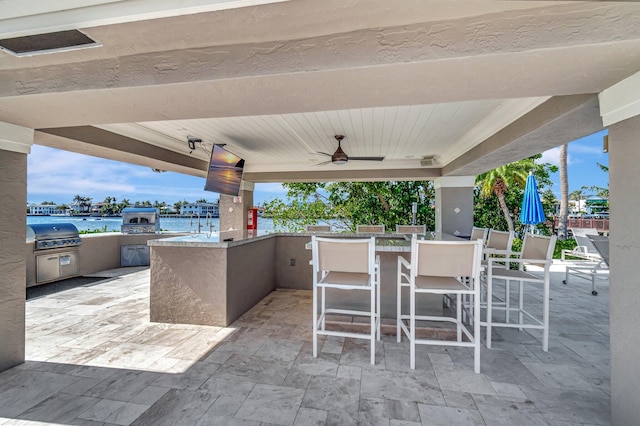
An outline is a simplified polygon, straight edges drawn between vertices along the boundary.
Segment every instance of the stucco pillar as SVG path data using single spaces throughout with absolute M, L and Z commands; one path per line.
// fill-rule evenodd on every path
M 25 249 L 26 225 L 27 156 L 33 141 L 33 130 L 0 122 L 0 201 L 0 218 L 0 242 L 0 300 L 0 372 L 25 361 L 25 317 L 26 271 Z
M 435 189 L 435 231 L 463 237 L 470 236 L 473 225 L 473 211 L 474 203 L 473 190 L 475 181 L 475 177 L 471 176 L 457 176 L 453 177 L 444 177 L 436 179 L 434 183 Z
M 232 238 L 235 240 L 245 239 L 248 235 L 247 230 L 247 212 L 249 208 L 253 207 L 253 195 L 254 183 L 243 181 L 240 190 L 239 196 L 235 197 L 230 195 L 220 194 L 220 241 Z
M 640 257 L 640 226 L 638 226 L 638 212 L 640 212 L 640 198 L 637 191 L 640 186 L 640 115 L 614 124 L 609 128 L 610 236 L 610 329 L 612 424 L 617 425 L 637 424 L 640 417 L 640 406 L 638 398 L 638 386 L 640 379 L 640 272 L 638 265 Z

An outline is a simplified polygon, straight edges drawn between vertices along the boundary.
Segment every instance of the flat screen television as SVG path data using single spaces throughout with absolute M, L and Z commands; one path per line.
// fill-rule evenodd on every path
M 244 160 L 226 150 L 218 145 L 214 145 L 212 151 L 211 159 L 209 165 L 205 186 L 204 190 L 238 197 L 243 174 Z

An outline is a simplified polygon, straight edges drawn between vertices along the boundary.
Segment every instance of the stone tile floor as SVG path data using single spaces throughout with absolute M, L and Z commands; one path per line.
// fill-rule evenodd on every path
M 318 359 L 311 357 L 311 295 L 310 291 L 277 290 L 228 328 L 148 323 L 149 270 L 113 276 L 100 282 L 33 299 L 27 302 L 26 362 L 0 374 L 0 425 L 267 425 L 356 424 L 395 425 L 601 425 L 610 423 L 608 283 L 599 284 L 599 296 L 592 296 L 589 281 L 575 279 L 569 286 L 561 284 L 564 267 L 557 263 L 552 274 L 550 351 L 541 351 L 540 333 L 504 329 L 495 331 L 493 350 L 482 349 L 482 375 L 473 374 L 471 349 L 418 346 L 417 370 L 408 369 L 408 343 L 396 343 L 395 336 L 385 336 L 378 346 L 376 366 L 369 365 L 369 342 L 351 339 L 329 338 L 323 341 Z

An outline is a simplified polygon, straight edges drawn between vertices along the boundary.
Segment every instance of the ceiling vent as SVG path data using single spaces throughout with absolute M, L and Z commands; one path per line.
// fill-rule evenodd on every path
M 17 56 L 26 56 L 57 52 L 69 50 L 100 46 L 100 44 L 83 33 L 77 30 L 69 30 L 56 32 L 10 38 L 0 40 L 0 49 L 8 52 Z

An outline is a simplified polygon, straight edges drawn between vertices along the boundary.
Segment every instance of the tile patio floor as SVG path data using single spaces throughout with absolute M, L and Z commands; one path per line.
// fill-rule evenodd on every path
M 311 295 L 310 291 L 277 290 L 228 328 L 148 323 L 149 270 L 143 270 L 27 301 L 27 362 L 0 374 L 0 425 L 174 425 L 310 425 L 314 424 L 435 425 L 601 425 L 610 423 L 608 283 L 599 284 L 599 296 L 593 297 L 588 281 L 575 279 L 569 287 L 561 284 L 563 273 L 553 271 L 552 284 L 550 352 L 541 352 L 540 333 L 505 329 L 496 331 L 493 350 L 482 348 L 482 375 L 473 374 L 471 349 L 418 346 L 417 370 L 409 370 L 407 342 L 397 344 L 394 336 L 385 336 L 378 346 L 376 366 L 369 365 L 368 342 L 350 339 L 326 338 L 318 360 L 311 357 Z

